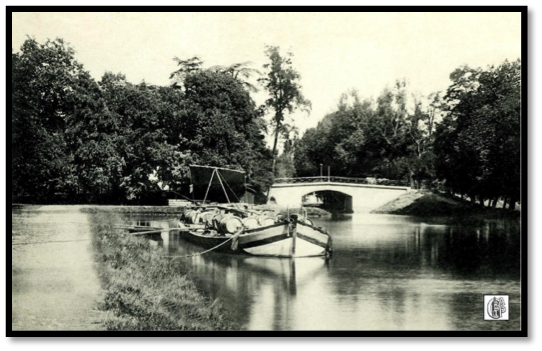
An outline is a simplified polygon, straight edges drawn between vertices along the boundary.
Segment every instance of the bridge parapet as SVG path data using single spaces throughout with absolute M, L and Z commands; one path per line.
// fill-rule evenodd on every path
M 285 184 L 308 183 L 333 182 L 338 183 L 365 184 L 379 185 L 402 186 L 409 186 L 408 182 L 396 180 L 392 180 L 380 178 L 357 178 L 353 177 L 323 176 L 317 177 L 306 177 L 284 178 L 275 178 L 274 183 L 277 184 Z
M 329 177 L 301 177 L 297 178 L 281 178 L 275 179 L 275 183 L 271 186 L 269 194 L 269 202 L 286 207 L 300 207 L 302 204 L 302 197 L 308 194 L 317 192 L 328 191 L 342 193 L 344 197 L 344 208 L 356 212 L 368 212 L 373 209 L 377 208 L 390 201 L 411 190 L 404 182 L 396 182 L 388 180 L 378 180 L 374 178 Z

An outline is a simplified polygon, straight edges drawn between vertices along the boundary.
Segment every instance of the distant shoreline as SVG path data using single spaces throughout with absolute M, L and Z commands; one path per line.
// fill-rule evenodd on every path
M 491 219 L 511 219 L 520 218 L 520 210 L 512 210 L 500 208 L 484 207 L 478 204 L 472 204 L 472 203 L 454 196 L 428 191 L 412 191 L 404 194 L 392 201 L 370 212 L 374 214 L 386 214 L 405 215 L 421 217 L 441 216 L 458 217 L 479 217 Z
M 413 191 L 404 194 L 392 201 L 370 212 L 374 214 L 385 214 L 404 215 L 422 217 L 440 216 L 457 217 L 470 217 L 474 216 L 493 219 L 503 218 L 510 219 L 519 218 L 521 211 L 500 208 L 484 207 L 453 196 L 429 191 Z M 155 216 L 172 216 L 182 214 L 187 207 L 161 206 L 149 206 L 99 205 L 44 205 L 12 203 L 12 210 L 26 208 L 28 209 L 46 207 L 51 211 L 68 207 L 76 207 L 86 213 L 105 213 L 141 214 Z M 309 217 L 323 217 L 333 215 L 329 211 L 316 207 L 303 207 Z M 287 209 L 276 205 L 251 205 L 256 209 L 265 209 L 274 210 L 285 214 Z M 298 213 L 301 208 L 291 208 L 290 213 Z

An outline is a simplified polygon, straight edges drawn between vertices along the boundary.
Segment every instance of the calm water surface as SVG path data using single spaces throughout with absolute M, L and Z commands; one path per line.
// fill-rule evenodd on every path
M 204 294 L 222 304 L 232 316 L 253 330 L 520 330 L 520 221 L 487 221 L 478 225 L 447 224 L 438 219 L 420 219 L 404 216 L 353 214 L 338 220 L 329 218 L 313 218 L 316 225 L 326 227 L 333 237 L 334 255 L 331 259 L 315 258 L 282 259 L 227 255 L 212 252 L 201 256 L 174 259 L 180 274 L 189 274 Z M 484 294 L 510 294 L 510 321 L 483 321 L 483 298 Z M 153 245 L 171 256 L 193 254 L 204 250 L 180 239 L 178 234 L 170 233 L 154 239 Z M 168 227 L 169 221 L 163 218 L 131 217 L 133 223 Z
M 28 206 L 23 209 L 12 209 L 11 288 L 11 306 L 12 330 L 102 330 L 102 321 L 104 317 L 96 305 L 101 289 L 100 282 L 95 267 L 91 242 L 90 219 L 87 214 L 80 212 L 79 208 L 74 206 Z

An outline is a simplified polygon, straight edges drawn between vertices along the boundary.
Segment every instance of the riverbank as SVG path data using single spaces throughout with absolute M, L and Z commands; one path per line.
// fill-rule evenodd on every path
M 170 261 L 147 238 L 130 236 L 125 230 L 114 229 L 133 213 L 156 215 L 158 209 L 164 215 L 174 213 L 180 208 L 156 207 L 92 206 L 85 205 L 12 205 L 12 305 L 12 330 L 237 330 L 242 328 L 228 318 L 221 307 L 201 294 L 187 277 L 169 266 Z
M 499 208 L 482 207 L 453 196 L 427 191 L 412 191 L 404 194 L 392 201 L 370 212 L 378 214 L 389 214 L 406 215 L 422 217 L 439 216 L 449 216 L 451 217 L 464 216 L 470 217 L 475 216 L 481 216 L 487 218 L 519 218 L 521 212 Z
M 146 214 L 156 216 L 164 216 L 181 214 L 185 211 L 186 207 L 162 206 L 134 206 L 106 205 L 98 206 L 82 205 L 81 208 L 83 212 L 99 213 L 116 213 L 129 215 L 132 214 Z
M 116 213 L 129 215 L 134 214 L 146 214 L 154 216 L 161 216 L 180 215 L 185 211 L 185 207 L 153 206 L 96 206 L 80 205 L 80 207 L 83 212 L 99 213 Z M 280 214 L 295 213 L 301 213 L 299 208 L 293 208 L 288 210 L 287 208 L 275 205 L 251 205 L 251 209 L 258 210 L 273 210 Z M 307 211 L 307 216 L 312 217 L 319 217 L 330 216 L 331 213 L 323 209 L 316 207 L 304 207 L 303 209 Z
M 114 225 L 123 224 L 122 216 L 117 213 L 118 208 L 102 208 L 87 208 L 84 212 L 91 212 L 91 228 L 95 259 L 99 276 L 105 291 L 101 309 L 107 313 L 104 323 L 106 330 L 237 330 L 241 328 L 226 317 L 222 308 L 199 293 L 192 281 L 172 268 L 168 259 L 145 238 L 132 236 L 124 230 L 114 229 Z
M 122 223 L 122 217 L 115 213 L 108 213 L 102 208 L 99 212 L 91 215 L 94 252 L 98 272 L 104 291 L 104 297 L 101 309 L 108 313 L 104 323 L 107 330 L 224 330 L 239 329 L 234 323 L 224 318 L 221 308 L 200 294 L 191 280 L 170 265 L 170 259 L 153 246 L 147 238 L 135 237 L 124 230 L 114 229 L 114 226 Z

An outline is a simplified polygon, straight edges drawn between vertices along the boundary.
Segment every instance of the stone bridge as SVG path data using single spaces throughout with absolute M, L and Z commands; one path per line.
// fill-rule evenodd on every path
M 277 178 L 271 188 L 269 195 L 269 203 L 275 203 L 280 206 L 297 207 L 301 207 L 303 196 L 314 193 L 325 192 L 334 192 L 341 193 L 344 198 L 344 210 L 360 213 L 368 212 L 381 206 L 388 202 L 393 200 L 411 189 L 410 187 L 400 182 L 385 179 L 365 178 L 335 177 L 300 177 L 298 178 Z

